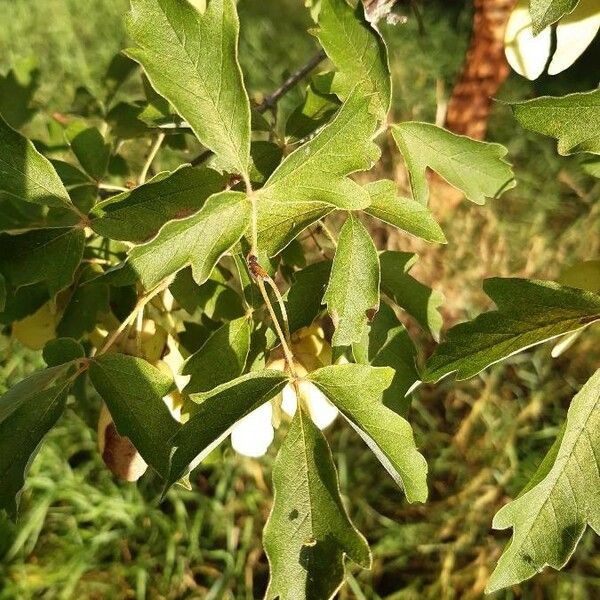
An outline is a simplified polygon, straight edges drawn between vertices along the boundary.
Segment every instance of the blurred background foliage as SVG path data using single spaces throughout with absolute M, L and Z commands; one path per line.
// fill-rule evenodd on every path
M 171 490 L 163 503 L 158 501 L 158 482 L 148 476 L 137 486 L 113 480 L 96 451 L 95 433 L 72 410 L 67 412 L 34 461 L 22 500 L 23 515 L 17 527 L 0 523 L 0 599 L 180 598 L 249 600 L 263 595 L 269 573 L 259 539 L 270 505 L 270 471 L 274 450 L 262 461 L 243 459 L 226 449 L 220 461 L 203 466 L 192 475 L 192 491 Z M 359 529 L 367 534 L 376 558 L 371 573 L 354 569 L 339 598 L 375 599 L 480 598 L 493 566 L 510 535 L 491 530 L 492 515 L 525 485 L 553 441 L 573 394 L 598 366 L 600 339 L 598 328 L 587 331 L 560 359 L 551 359 L 549 345 L 513 357 L 467 382 L 444 382 L 416 393 L 411 418 L 419 444 L 429 463 L 430 501 L 425 505 L 409 505 L 353 432 L 338 421 L 328 433 L 349 510 Z M 554 280 L 568 264 L 600 255 L 600 186 L 582 172 L 577 158 L 557 157 L 554 142 L 520 129 L 505 107 L 495 103 L 487 138 L 508 145 L 519 186 L 482 208 L 459 201 L 444 183 L 433 181 L 432 203 L 450 242 L 445 247 L 432 247 L 371 223 L 381 247 L 416 251 L 421 257 L 413 273 L 445 294 L 445 327 L 491 307 L 480 288 L 484 277 L 512 275 Z M 14 110 L 11 121 L 31 135 L 44 136 L 48 115 L 68 110 L 80 86 L 95 94 L 112 56 L 127 45 L 123 22 L 128 0 L 0 0 L 0 112 Z M 472 4 L 463 0 L 423 2 L 421 25 L 408 8 L 406 24 L 382 27 L 389 46 L 395 90 L 393 119 L 434 120 L 439 103 L 448 97 L 464 58 L 471 30 Z M 312 23 L 300 0 L 240 0 L 242 28 L 241 58 L 251 95 L 257 100 L 315 53 L 316 43 L 307 30 Z M 548 571 L 515 589 L 498 593 L 495 598 L 579 599 L 600 597 L 600 542 L 588 531 L 564 572 Z M 597 70 L 591 68 L 600 48 L 596 42 L 569 72 L 531 83 L 513 73 L 502 89 L 500 98 L 525 98 L 544 93 L 559 94 L 596 87 Z M 41 364 L 41 357 L 0 335 L 0 393 Z M 379 174 L 407 183 L 401 159 L 391 151 L 385 154 Z M 280 106 L 280 119 L 301 99 L 301 85 Z M 120 93 L 125 97 L 139 95 L 139 84 L 132 80 Z

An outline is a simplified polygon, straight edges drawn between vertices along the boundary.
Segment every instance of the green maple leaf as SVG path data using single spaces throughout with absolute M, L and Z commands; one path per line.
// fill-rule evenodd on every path
M 0 479 L 3 483 L 0 487 L 0 510 L 4 509 L 14 518 L 17 512 L 18 502 L 27 469 L 47 432 L 53 427 L 64 410 L 70 382 L 55 383 L 57 379 L 67 371 L 64 365 L 37 372 L 14 386 L 0 398 Z
M 373 102 L 375 110 L 381 119 L 385 119 L 391 103 L 391 79 L 386 46 L 380 34 L 370 22 L 366 20 L 362 2 L 358 2 L 355 9 L 345 0 L 322 0 L 318 21 L 319 27 L 316 34 L 327 54 L 339 70 L 334 80 L 333 88 L 343 99 L 347 98 L 351 90 L 358 84 L 368 94 L 374 94 Z
M 182 375 L 191 375 L 191 378 L 185 389 L 185 393 L 206 392 L 241 375 L 244 368 L 250 347 L 251 323 L 247 317 L 242 317 L 223 325 L 213 333 L 200 349 L 189 357 L 184 364 L 182 371 Z
M 163 173 L 131 191 L 124 192 L 96 204 L 91 214 L 91 226 L 99 235 L 113 239 L 141 243 L 153 238 L 167 222 L 176 219 L 180 219 L 195 213 L 202 207 L 207 198 L 221 190 L 224 184 L 224 178 L 214 170 L 206 168 L 196 168 L 185 165 L 170 173 Z
M 119 434 L 129 438 L 144 460 L 166 479 L 170 466 L 170 457 L 172 449 L 168 441 L 180 430 L 180 425 L 172 416 L 163 398 L 173 387 L 172 379 L 146 361 L 136 357 L 120 354 L 105 354 L 93 359 L 90 365 L 89 373 L 92 384 L 107 406 Z
M 211 196 L 206 202 L 200 211 L 188 218 L 167 223 L 155 238 L 146 244 L 135 247 L 130 253 L 128 264 L 138 275 L 146 289 L 152 289 L 167 277 L 191 264 L 194 279 L 199 286 L 207 280 L 219 259 L 239 241 L 250 223 L 251 206 L 245 194 L 238 192 L 227 191 Z
M 427 206 L 411 198 L 399 197 L 396 191 L 396 184 L 390 180 L 380 180 L 364 185 L 371 197 L 371 204 L 364 210 L 369 214 L 385 222 L 424 240 L 432 242 L 443 243 L 447 241 L 441 228 L 434 218 Z
M 412 193 L 415 200 L 423 204 L 427 204 L 429 195 L 426 177 L 426 167 L 431 168 L 453 186 L 463 192 L 468 199 L 477 204 L 484 204 L 486 197 L 495 197 L 507 189 L 514 187 L 515 183 L 510 164 L 503 159 L 507 152 L 506 148 L 499 144 L 477 141 L 465 136 L 457 135 L 430 123 L 414 122 L 406 122 L 392 126 L 392 134 L 407 166 Z
M 439 346 L 428 361 L 422 377 L 424 381 L 435 381 L 455 371 L 457 379 L 465 379 L 473 376 L 492 364 L 527 348 L 570 332 L 578 330 L 600 319 L 600 295 L 583 290 L 562 286 L 557 283 L 513 278 L 493 278 L 484 281 L 484 290 L 497 305 L 498 310 L 482 314 L 470 322 L 459 324 L 449 330 L 446 341 Z
M 548 26 L 556 22 L 565 15 L 571 13 L 578 4 L 579 0 L 530 0 L 530 11 L 532 22 L 533 34 L 537 35 Z
M 226 164 L 228 170 L 247 175 L 250 155 L 250 106 L 238 60 L 239 23 L 235 0 L 208 0 L 205 12 L 201 13 L 186 0 L 131 0 L 131 11 L 128 21 L 128 32 L 137 46 L 126 54 L 141 64 L 154 88 L 175 107 L 177 111 L 190 125 L 199 140 Z
M 398 319 L 392 308 L 384 303 L 380 308 L 369 328 L 367 358 L 370 365 L 379 367 L 386 366 L 394 369 L 394 374 L 391 384 L 383 393 L 382 400 L 385 406 L 406 417 L 410 404 L 410 398 L 405 395 L 420 377 L 416 367 L 417 351 L 405 327 Z
M 31 142 L 9 126 L 0 115 L 0 192 L 18 200 L 58 208 L 74 209 L 68 193 L 51 163 L 37 151 Z
M 379 293 L 380 271 L 378 254 L 370 235 L 360 221 L 351 215 L 347 220 L 340 233 L 328 285 L 323 298 L 335 327 L 332 343 L 337 346 L 347 346 L 361 339 L 362 332 L 369 318 L 373 317 L 379 306 Z
M 444 321 L 438 309 L 444 302 L 444 295 L 437 290 L 432 289 L 421 283 L 408 273 L 417 260 L 416 254 L 394 251 L 385 251 L 380 254 L 381 276 L 381 291 L 416 320 L 419 325 L 430 332 L 433 338 L 437 341 Z
M 108 167 L 111 149 L 110 144 L 106 143 L 104 138 L 98 128 L 94 127 L 87 128 L 84 124 L 77 122 L 67 129 L 67 134 L 72 150 L 83 169 L 94 180 L 99 181 L 105 174 Z
M 85 235 L 82 228 L 57 228 L 51 229 L 34 230 L 16 236 L 0 235 L 0 270 L 11 285 L 15 288 L 41 282 L 45 284 L 51 297 L 71 284 L 82 257 L 85 243 Z
M 487 585 L 487 593 L 527 580 L 548 565 L 561 570 L 572 555 L 588 524 L 600 536 L 600 370 L 597 370 L 574 398 L 569 409 L 564 433 L 551 450 L 544 465 L 545 475 L 515 500 L 502 508 L 494 517 L 493 524 L 494 529 L 513 528 L 513 538 L 504 551 Z
M 427 465 L 424 458 L 417 450 L 410 424 L 402 417 L 385 406 L 383 402 L 384 391 L 391 386 L 394 375 L 393 369 L 359 364 L 347 364 L 325 367 L 311 372 L 308 377 L 340 411 L 377 457 L 394 480 L 404 491 L 409 502 L 424 502 L 427 497 Z
M 194 394 L 190 397 L 199 403 L 190 420 L 183 425 L 170 442 L 176 449 L 172 459 L 171 470 L 168 480 L 168 485 L 175 483 L 184 475 L 193 459 L 202 459 L 224 440 L 235 423 L 279 393 L 288 382 L 288 377 L 279 371 L 265 369 L 248 373 L 221 385 L 206 393 Z
M 600 88 L 592 91 L 570 94 L 560 97 L 545 96 L 522 102 L 509 103 L 515 117 L 524 128 L 558 139 L 558 153 L 564 156 L 580 152 L 587 152 L 600 155 Z
M 367 542 L 350 521 L 341 499 L 335 466 L 327 441 L 304 410 L 298 410 L 278 454 L 273 470 L 274 499 L 272 511 L 264 531 L 264 545 L 271 569 L 271 576 L 266 595 L 266 599 L 294 600 L 302 598 L 309 600 L 332 598 L 343 584 L 345 555 L 364 568 L 370 568 L 371 556 Z
M 370 203 L 369 193 L 360 185 L 347 177 L 351 173 L 370 168 L 379 155 L 379 149 L 372 141 L 378 120 L 369 111 L 369 99 L 354 91 L 343 104 L 333 120 L 312 139 L 287 156 L 257 193 L 258 201 L 258 225 L 259 247 L 272 255 L 280 251 L 303 230 L 312 223 L 335 209 L 356 210 L 365 209 Z

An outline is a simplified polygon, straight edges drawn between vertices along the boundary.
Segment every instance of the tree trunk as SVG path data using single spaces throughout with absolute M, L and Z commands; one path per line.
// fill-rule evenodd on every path
M 475 0 L 474 5 L 475 9 L 472 36 L 464 67 L 450 99 L 446 116 L 446 127 L 456 133 L 467 135 L 477 140 L 485 137 L 492 99 L 508 75 L 509 68 L 505 58 L 503 42 L 507 21 L 517 0 Z

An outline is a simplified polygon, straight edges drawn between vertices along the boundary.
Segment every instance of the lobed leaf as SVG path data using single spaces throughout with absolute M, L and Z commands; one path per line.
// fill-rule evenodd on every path
M 0 115 L 0 192 L 22 201 L 58 208 L 74 209 L 70 198 L 59 177 L 49 161 L 36 150 L 32 142 L 10 127 Z
M 493 278 L 484 281 L 484 291 L 496 303 L 498 310 L 482 314 L 470 322 L 459 324 L 449 330 L 446 341 L 438 346 L 428 361 L 422 376 L 423 381 L 434 382 L 455 371 L 457 379 L 465 379 L 473 376 L 492 364 L 530 347 L 584 327 L 600 319 L 600 295 L 590 292 L 564 286 L 551 282 L 511 278 Z
M 207 280 L 219 259 L 239 241 L 250 223 L 251 207 L 246 195 L 240 192 L 226 191 L 210 197 L 199 212 L 185 219 L 167 223 L 153 240 L 143 245 L 135 247 L 130 253 L 128 264 L 137 273 L 145 289 L 152 289 L 167 277 L 190 265 L 194 279 L 199 286 Z
M 385 43 L 379 32 L 365 17 L 365 11 L 362 2 L 357 2 L 355 9 L 345 0 L 322 0 L 318 21 L 319 27 L 316 34 L 323 48 L 339 71 L 334 80 L 334 90 L 339 92 L 342 99 L 346 98 L 357 85 L 367 95 L 372 95 L 374 108 L 380 119 L 385 120 L 391 101 L 391 77 Z
M 66 370 L 64 366 L 51 368 L 35 373 L 14 386 L 0 398 L 0 482 L 0 510 L 6 510 L 11 517 L 16 517 L 20 492 L 23 488 L 25 474 L 44 437 L 55 424 L 64 410 L 70 382 L 54 383 Z
M 502 508 L 494 517 L 493 524 L 494 529 L 514 528 L 512 540 L 505 549 L 488 583 L 486 591 L 491 592 L 513 585 L 530 578 L 548 565 L 556 569 L 562 569 L 572 555 L 588 524 L 600 536 L 600 369 L 588 381 L 574 398 L 569 409 L 562 439 L 551 448 L 549 460 L 544 460 L 549 471 L 542 479 L 515 500 Z
M 427 463 L 416 447 L 411 426 L 405 419 L 385 406 L 383 402 L 384 391 L 392 384 L 394 372 L 391 368 L 357 364 L 345 364 L 325 367 L 310 373 L 308 377 L 328 398 L 340 411 L 374 453 L 394 480 L 404 491 L 409 502 L 424 502 L 427 497 Z
M 201 209 L 208 197 L 220 191 L 224 185 L 224 177 L 212 169 L 204 168 L 196 168 L 185 165 L 170 173 L 163 173 L 131 191 L 114 196 L 97 204 L 91 214 L 91 228 L 101 236 L 138 243 L 146 242 L 155 236 L 168 221 L 185 218 Z
M 517 121 L 525 128 L 558 139 L 558 153 L 564 156 L 581 152 L 588 152 L 594 154 L 600 154 L 600 88 L 592 91 L 570 94 L 560 97 L 545 96 L 522 102 L 509 103 Z
M 450 184 L 463 192 L 468 199 L 477 204 L 484 204 L 486 197 L 494 197 L 515 186 L 514 176 L 510 164 L 503 159 L 507 152 L 506 148 L 500 144 L 477 141 L 465 136 L 457 135 L 430 123 L 414 122 L 405 122 L 392 126 L 392 134 L 397 145 L 404 158 L 408 170 L 411 189 L 414 199 L 422 204 L 427 204 L 429 195 L 426 174 L 427 166 L 435 171 Z
M 250 149 L 250 106 L 238 59 L 239 23 L 235 0 L 208 0 L 203 14 L 186 0 L 131 0 L 131 10 L 128 21 L 128 31 L 136 46 L 125 53 L 142 65 L 153 87 L 174 106 L 178 113 L 188 122 L 198 139 L 227 165 L 227 169 L 244 175 L 248 173 Z
M 362 186 L 347 177 L 351 173 L 369 168 L 379 156 L 379 148 L 372 142 L 377 124 L 377 118 L 369 112 L 369 101 L 355 90 L 341 107 L 334 119 L 311 140 L 288 155 L 258 192 L 258 223 L 259 247 L 272 256 L 280 251 L 304 229 L 336 208 L 348 210 L 361 210 L 370 204 L 369 194 Z
M 439 243 L 446 243 L 446 238 L 441 228 L 426 205 L 409 198 L 398 197 L 396 191 L 396 184 L 390 180 L 379 180 L 365 185 L 371 199 L 371 204 L 365 208 L 365 212 L 391 225 L 427 241 Z
M 264 544 L 270 567 L 271 575 L 265 599 L 293 600 L 301 598 L 316 599 L 333 598 L 344 582 L 344 557 L 347 556 L 364 568 L 371 568 L 371 555 L 367 542 L 351 522 L 341 499 L 337 475 L 331 452 L 325 438 L 304 410 L 297 410 L 287 435 L 281 447 L 273 468 L 274 497 L 272 510 L 264 530 Z
M 357 218 L 350 215 L 341 230 L 328 284 L 323 300 L 335 326 L 332 343 L 336 346 L 348 346 L 361 339 L 363 329 L 379 308 L 379 295 L 380 269 L 378 255 L 370 234 Z
M 194 459 L 201 460 L 227 436 L 235 423 L 279 393 L 288 382 L 288 378 L 283 372 L 272 370 L 262 370 L 249 373 L 223 384 L 204 394 L 193 395 L 192 399 L 201 402 L 188 422 L 184 424 L 170 442 L 176 449 L 173 455 L 171 469 L 168 480 L 168 485 L 175 483 L 183 476 Z

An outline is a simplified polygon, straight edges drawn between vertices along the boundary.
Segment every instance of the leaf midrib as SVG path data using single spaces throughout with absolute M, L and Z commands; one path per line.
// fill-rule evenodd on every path
M 167 79 L 174 85 L 178 87 L 200 100 L 208 99 L 219 118 L 227 134 L 230 150 L 236 158 L 237 166 L 243 174 L 248 168 L 243 166 L 243 162 L 237 148 L 237 144 L 230 127 L 231 122 L 228 124 L 221 111 L 219 106 L 209 91 L 209 87 L 198 68 L 197 63 L 189 52 L 185 43 L 181 38 L 176 27 L 174 27 L 170 17 L 161 5 L 160 9 L 179 43 L 192 68 L 192 72 L 197 76 L 197 79 L 201 84 L 206 96 L 203 97 L 190 88 L 184 86 L 169 75 L 168 71 L 161 72 L 161 75 Z M 224 58 L 224 45 L 223 38 L 221 35 L 220 42 L 220 48 L 221 62 Z M 205 18 L 206 13 L 203 15 L 198 14 L 196 21 L 196 34 L 200 26 L 198 19 Z M 152 52 L 152 49 L 145 46 L 139 45 L 147 51 Z M 225 17 L 225 9 L 224 8 L 221 15 L 223 22 Z M 222 87 L 222 78 L 219 82 L 219 88 Z M 240 75 L 239 66 L 237 66 L 237 74 Z M 218 95 L 220 96 L 220 88 Z
M 600 395 L 597 394 L 596 400 L 592 405 L 583 425 L 577 434 L 572 445 L 572 449 L 564 461 L 561 468 L 553 479 L 545 499 L 536 514 L 526 532 L 523 532 L 523 543 L 527 540 L 530 533 L 534 528 L 546 506 L 551 500 L 553 493 L 557 486 L 559 481 L 564 473 L 566 477 L 566 470 L 574 455 L 576 460 L 577 450 L 581 437 L 585 435 L 590 435 L 587 431 L 587 426 L 594 413 L 598 409 L 599 399 Z M 537 487 L 544 483 L 544 479 L 527 493 L 531 493 Z M 578 499 L 575 493 L 575 489 L 570 483 L 576 502 Z M 588 514 L 586 509 L 583 513 L 586 519 L 585 525 L 587 522 Z M 554 464 L 554 467 L 557 464 L 558 456 Z M 548 475 L 548 477 L 552 474 L 553 468 Z M 593 447 L 590 440 L 590 446 L 593 450 Z M 597 463 L 595 468 L 599 469 Z M 522 542 L 518 547 L 522 547 Z M 583 505 L 587 508 L 587 504 Z
M 583 317 L 575 317 L 565 320 L 558 320 L 515 335 L 508 333 L 504 334 L 505 340 L 493 344 L 489 344 L 477 350 L 478 351 L 470 356 L 474 357 L 478 357 L 488 351 L 493 349 L 498 346 L 511 340 L 516 341 L 524 336 L 534 334 L 549 327 L 554 327 L 568 321 L 581 319 Z M 600 313 L 590 316 L 595 319 L 588 323 L 581 324 L 575 328 L 555 334 L 533 342 L 524 346 L 520 346 L 508 355 L 504 356 L 490 364 L 494 364 L 516 353 L 561 336 L 578 330 L 594 323 L 600 320 Z M 441 370 L 445 370 L 450 366 L 461 362 L 462 355 L 458 357 L 452 354 L 452 358 L 449 362 L 444 362 L 441 366 L 437 367 L 433 373 L 437 373 Z M 481 335 L 486 335 L 503 336 L 502 332 L 494 332 L 491 334 L 486 332 Z M 448 374 L 455 371 L 460 371 L 460 366 L 452 371 L 448 371 Z M 526 323 L 526 321 L 518 321 L 522 323 Z

